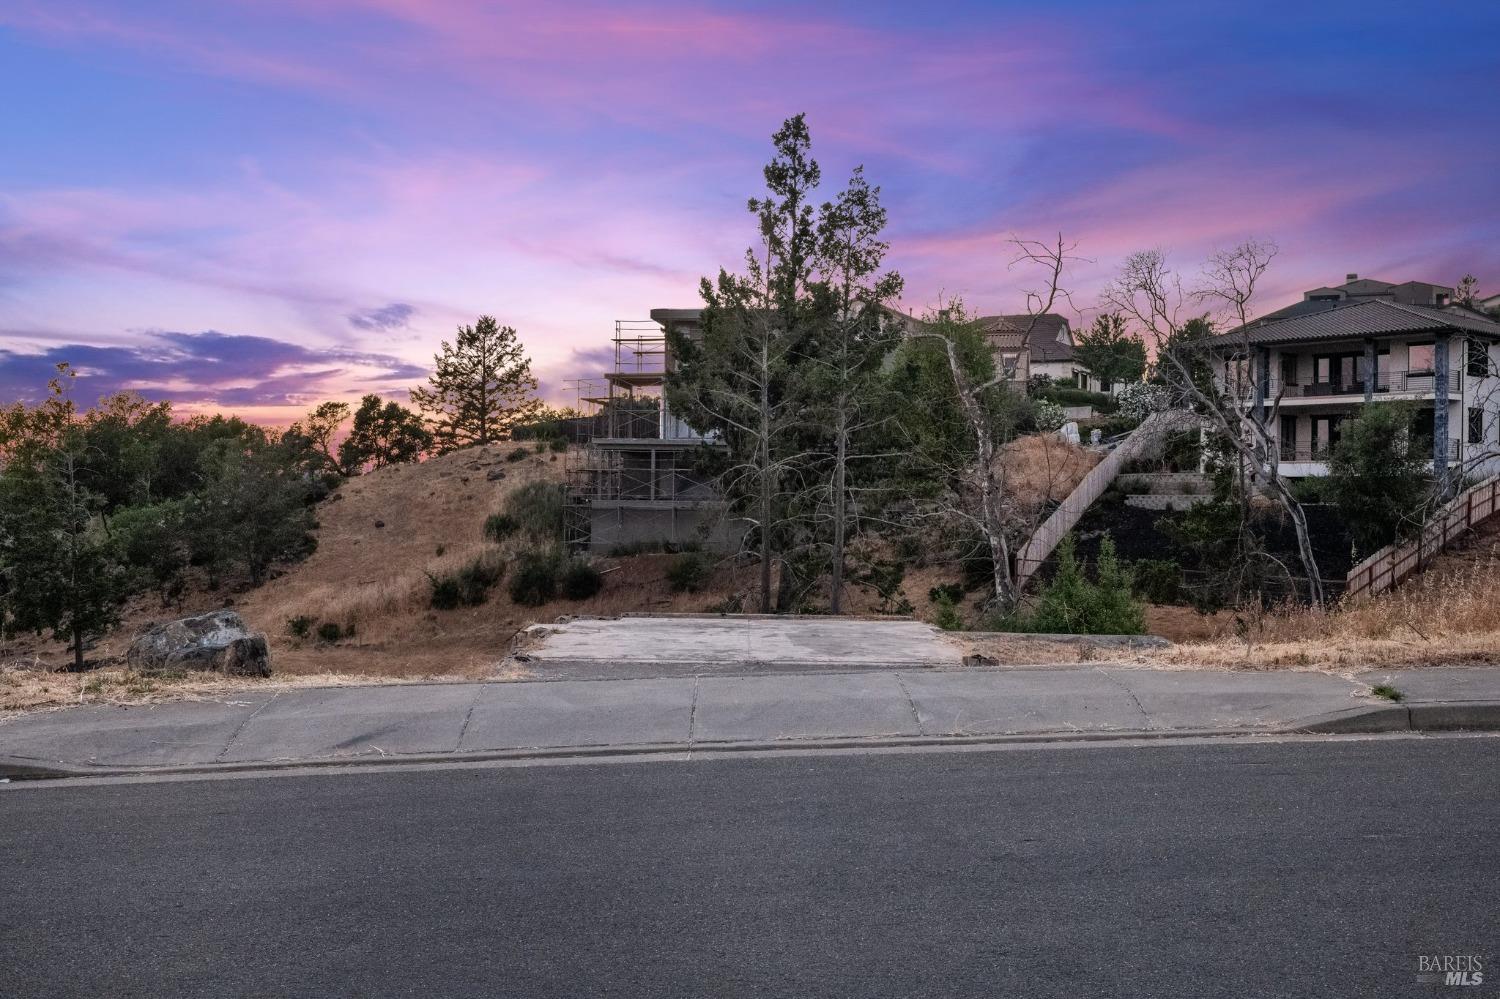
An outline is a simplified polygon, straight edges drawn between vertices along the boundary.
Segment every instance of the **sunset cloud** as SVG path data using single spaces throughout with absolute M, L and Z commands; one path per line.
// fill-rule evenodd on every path
M 1486 290 L 1500 290 L 1500 111 L 1476 97 L 1500 86 L 1500 55 L 1465 41 L 1496 36 L 1500 12 L 1482 5 L 1446 13 L 1434 45 L 1411 46 L 1405 14 L 1351 2 L 1278 12 L 1160 1 L 1128 10 L 1101 4 L 747 5 L 663 0 L 553 5 L 483 0 L 292 0 L 215 4 L 184 1 L 17 0 L 0 10 L 0 87 L 29 97 L 9 107 L 0 176 L 0 325 L 0 400 L 36 395 L 56 358 L 88 365 L 98 386 L 135 384 L 194 406 L 248 408 L 286 420 L 314 396 L 353 398 L 375 383 L 390 392 L 421 377 L 440 341 L 483 312 L 518 328 L 554 401 L 568 378 L 597 375 L 614 318 L 642 318 L 652 307 L 696 305 L 698 278 L 738 264 L 755 231 L 744 209 L 780 120 L 807 111 L 829 198 L 856 164 L 884 191 L 893 264 L 905 274 L 910 308 L 958 293 L 981 311 L 1015 311 L 1027 277 L 1008 265 L 1007 236 L 1065 232 L 1083 258 L 1070 277 L 1084 306 L 1131 249 L 1164 246 L 1187 270 L 1218 246 L 1251 236 L 1274 238 L 1283 250 L 1268 280 L 1269 297 L 1290 295 L 1348 271 L 1449 282 L 1472 270 Z M 159 330 L 256 330 L 255 337 L 167 333 Z

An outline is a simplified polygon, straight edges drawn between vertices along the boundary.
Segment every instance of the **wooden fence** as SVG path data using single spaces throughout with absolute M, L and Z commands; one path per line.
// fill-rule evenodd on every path
M 1367 594 L 1374 595 L 1388 590 L 1422 569 L 1453 542 L 1477 524 L 1500 512 L 1500 476 L 1492 476 L 1455 497 L 1433 517 L 1414 540 L 1381 549 L 1351 569 L 1346 577 L 1345 598 L 1350 599 Z
M 1092 469 L 1052 514 L 1042 523 L 1016 556 L 1016 592 L 1022 591 L 1031 577 L 1092 504 L 1102 495 L 1127 463 L 1154 448 L 1160 447 L 1167 434 L 1174 431 L 1198 426 L 1197 418 L 1183 410 L 1154 413 Z

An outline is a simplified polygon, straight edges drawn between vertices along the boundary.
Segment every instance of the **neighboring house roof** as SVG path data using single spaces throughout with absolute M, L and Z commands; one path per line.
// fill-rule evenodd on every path
M 1251 344 L 1270 344 L 1325 340 L 1338 340 L 1397 334 L 1457 330 L 1500 337 L 1500 322 L 1480 318 L 1467 310 L 1453 310 L 1402 304 L 1383 299 L 1364 299 L 1327 304 L 1329 308 L 1285 318 L 1273 316 L 1249 324 L 1248 339 Z M 1211 338 L 1214 344 L 1238 344 L 1244 341 L 1245 333 L 1234 331 Z
M 1069 328 L 1066 318 L 1058 314 L 1044 313 L 1039 315 L 1023 314 L 986 316 L 978 320 L 984 332 L 999 349 L 1008 350 L 1028 349 L 1032 363 L 1064 362 L 1073 360 L 1073 345 L 1062 337 Z

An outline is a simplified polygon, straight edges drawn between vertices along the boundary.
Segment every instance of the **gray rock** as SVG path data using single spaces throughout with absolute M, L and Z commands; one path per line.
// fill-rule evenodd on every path
M 266 635 L 250 631 L 237 613 L 226 609 L 155 625 L 137 637 L 125 655 L 128 667 L 144 673 L 158 673 L 191 670 L 212 670 L 231 675 L 269 677 L 272 671 Z

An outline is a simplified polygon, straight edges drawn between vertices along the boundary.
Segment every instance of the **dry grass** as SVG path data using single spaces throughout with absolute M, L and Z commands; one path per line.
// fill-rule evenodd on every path
M 1102 460 L 1102 454 L 1068 442 L 1054 434 L 1034 434 L 1017 438 L 1002 449 L 998 462 L 1002 469 L 1008 494 L 1022 516 L 1034 514 L 1047 504 L 1060 502 L 1072 492 L 1092 468 Z
M 241 693 L 300 687 L 346 686 L 381 682 L 379 678 L 336 673 L 311 674 L 267 680 L 229 677 L 209 672 L 193 672 L 177 677 L 147 677 L 124 668 L 111 667 L 80 674 L 43 671 L 13 664 L 0 667 L 0 711 L 91 704 L 149 704 L 172 700 L 192 700 L 214 698 Z
M 1253 669 L 1291 668 L 1344 669 L 1379 667 L 1500 663 L 1500 523 L 1499 519 L 1481 528 L 1463 548 L 1441 557 L 1427 572 L 1396 590 L 1318 613 L 1301 607 L 1270 612 L 1231 615 L 1225 635 L 1206 641 L 1184 643 L 1145 658 L 1166 665 L 1214 665 Z

